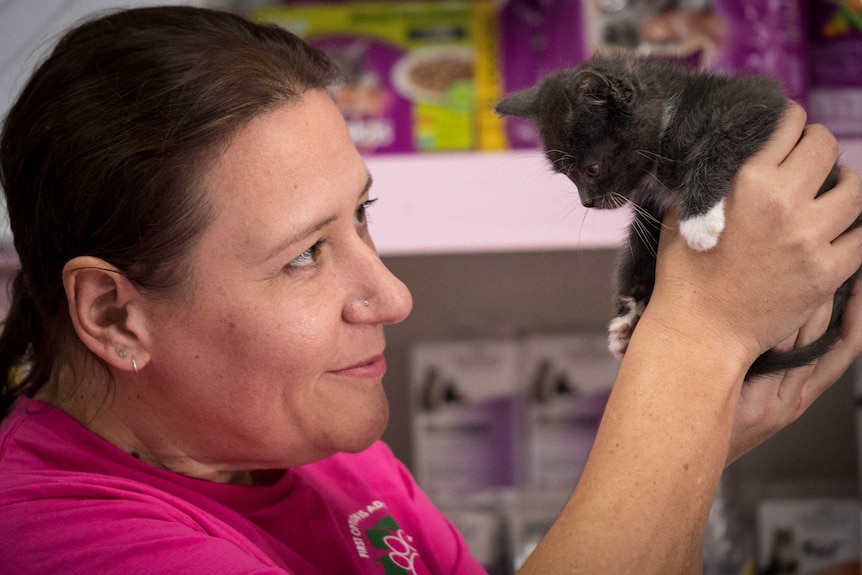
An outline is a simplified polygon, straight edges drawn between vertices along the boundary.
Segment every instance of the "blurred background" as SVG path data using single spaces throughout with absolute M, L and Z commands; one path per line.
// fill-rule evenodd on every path
M 629 214 L 585 211 L 570 181 L 552 173 L 538 147 L 536 130 L 529 122 L 495 117 L 490 108 L 505 94 L 531 85 L 553 70 L 574 65 L 602 46 L 662 53 L 697 67 L 733 73 L 766 73 L 780 80 L 789 96 L 806 105 L 811 121 L 824 123 L 840 137 L 843 162 L 862 170 L 862 3 L 857 0 L 568 0 L 283 2 L 257 0 L 139 1 L 89 0 L 0 0 L 0 114 L 5 114 L 29 74 L 68 25 L 100 11 L 151 4 L 190 4 L 233 11 L 287 28 L 329 53 L 342 68 L 347 81 L 332 92 L 374 177 L 372 231 L 384 261 L 414 292 L 414 311 L 405 323 L 388 328 L 388 372 L 384 380 L 391 402 L 391 421 L 384 438 L 436 503 L 449 513 L 492 574 L 512 573 L 553 519 L 578 479 L 618 365 L 605 346 L 617 252 L 623 241 Z M 854 368 L 797 422 L 726 470 L 704 540 L 706 574 L 782 573 L 859 573 L 859 433 L 857 424 L 858 368 Z M 0 224 L 0 280 L 5 282 L 17 266 L 7 223 Z

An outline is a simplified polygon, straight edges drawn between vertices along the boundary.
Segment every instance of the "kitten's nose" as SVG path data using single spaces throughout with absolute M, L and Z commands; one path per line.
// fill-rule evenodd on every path
M 583 206 L 589 208 L 594 207 L 595 203 L 595 198 L 590 196 L 588 193 L 582 192 L 579 194 Z

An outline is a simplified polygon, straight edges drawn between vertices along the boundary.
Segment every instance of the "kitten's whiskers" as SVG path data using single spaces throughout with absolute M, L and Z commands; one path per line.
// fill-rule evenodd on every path
M 619 193 L 613 193 L 610 198 L 615 207 L 620 207 L 627 204 L 632 208 L 635 213 L 631 222 L 632 228 L 642 243 L 652 256 L 657 259 L 657 251 L 652 241 L 653 235 L 645 226 L 649 225 L 655 229 L 661 229 L 663 226 L 662 222 L 642 206 Z
M 569 175 L 568 171 L 573 164 L 567 167 L 566 162 L 574 158 L 570 153 L 563 150 L 553 149 L 549 149 L 547 153 L 559 155 L 557 156 L 559 157 L 549 162 L 553 170 L 562 173 L 566 169 L 566 175 Z
M 647 150 L 639 149 L 634 151 L 639 155 L 653 161 L 661 161 L 674 163 L 678 163 L 681 161 Z

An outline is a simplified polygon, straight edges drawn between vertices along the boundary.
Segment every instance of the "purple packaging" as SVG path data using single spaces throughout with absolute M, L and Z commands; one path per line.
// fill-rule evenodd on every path
M 414 0 L 402 2 L 362 1 L 331 3 L 309 2 L 262 6 L 250 12 L 253 19 L 281 25 L 329 54 L 341 70 L 344 81 L 331 89 L 334 100 L 344 114 L 353 141 L 362 153 L 461 151 L 466 150 L 497 150 L 506 146 L 501 121 L 492 111 L 492 104 L 501 97 L 501 84 L 497 65 L 498 43 L 496 7 L 488 0 L 463 0 L 442 2 Z
M 413 444 L 413 470 L 418 483 L 434 501 L 457 499 L 494 488 L 511 487 L 514 483 L 514 434 L 517 380 L 520 346 L 516 340 L 483 340 L 478 339 L 417 343 L 411 351 L 410 403 Z
M 552 71 L 576 65 L 596 50 L 611 48 L 666 55 L 704 69 L 737 74 L 767 74 L 779 80 L 790 98 L 806 105 L 809 90 L 806 0 L 785 0 L 778 2 L 751 0 L 511 0 L 502 11 L 500 28 L 506 93 L 530 86 Z M 535 128 L 523 119 L 507 118 L 506 128 L 511 148 L 525 148 L 539 145 Z
M 810 120 L 824 124 L 838 136 L 847 137 L 862 137 L 862 0 L 811 0 L 809 5 L 810 17 L 810 67 L 811 77 Z
M 504 70 L 504 92 L 509 93 L 531 86 L 553 71 L 577 65 L 585 58 L 586 42 L 580 2 L 576 0 L 510 0 L 500 12 L 501 63 Z M 537 146 L 538 134 L 534 123 L 524 118 L 508 117 L 504 121 L 510 148 L 531 148 Z
M 726 42 L 717 52 L 712 68 L 728 72 L 762 74 L 772 76 L 781 82 L 789 98 L 805 105 L 808 99 L 809 87 L 808 61 L 809 55 L 806 20 L 807 16 L 805 0 L 784 0 L 780 2 L 764 2 L 757 0 L 715 0 L 715 11 L 723 15 L 727 22 L 728 34 Z

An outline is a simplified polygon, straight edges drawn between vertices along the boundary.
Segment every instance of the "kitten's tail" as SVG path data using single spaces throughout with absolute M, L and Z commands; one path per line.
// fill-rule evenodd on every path
M 840 324 L 831 325 L 819 339 L 804 347 L 797 349 L 786 351 L 772 349 L 758 357 L 747 372 L 746 379 L 754 377 L 802 367 L 813 363 L 830 350 L 837 341 L 841 332 Z
M 842 314 L 853 283 L 861 272 L 857 273 L 843 284 L 836 293 L 833 302 L 832 316 L 828 327 L 822 336 L 810 344 L 798 349 L 784 351 L 773 349 L 766 352 L 756 359 L 748 371 L 746 379 L 757 376 L 802 367 L 813 363 L 832 348 L 841 336 L 842 328 Z

